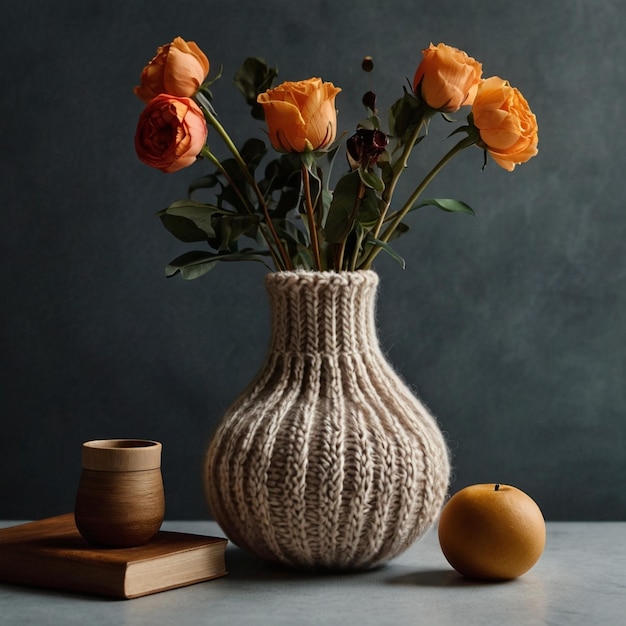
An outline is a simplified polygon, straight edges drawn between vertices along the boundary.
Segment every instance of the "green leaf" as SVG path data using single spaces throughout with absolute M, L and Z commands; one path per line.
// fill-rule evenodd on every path
M 300 199 L 300 190 L 288 187 L 283 189 L 277 202 L 270 208 L 271 215 L 277 218 L 284 218 L 289 212 L 298 207 Z
M 181 241 L 188 242 L 206 241 L 211 238 L 216 236 L 213 221 L 214 214 L 223 212 L 219 208 L 191 200 L 180 200 L 157 213 L 166 229 Z
M 248 188 L 246 179 L 237 162 L 234 158 L 226 159 L 221 163 L 230 180 L 233 184 L 225 182 L 222 188 L 222 192 L 217 195 L 219 208 L 221 208 L 225 202 L 235 208 L 238 213 L 247 214 L 249 211 L 249 207 L 242 199 L 236 189 L 245 195 Z
M 357 129 L 362 128 L 372 130 L 380 130 L 380 119 L 376 116 L 371 116 L 364 119 L 357 123 Z
M 307 169 L 312 173 L 315 165 L 316 165 L 316 160 L 315 153 L 310 150 L 305 150 L 304 152 L 300 153 L 300 157 L 302 162 Z
M 342 145 L 338 143 L 333 147 L 325 152 L 325 154 L 326 158 L 331 166 L 333 164 L 340 147 Z
M 216 263 L 215 255 L 208 252 L 198 251 L 191 251 L 181 255 L 168 264 L 165 269 L 166 276 L 171 277 L 178 273 L 184 278 L 190 280 L 203 275 L 214 268 Z
M 394 176 L 394 170 L 391 164 L 389 152 L 385 151 L 383 159 L 379 159 L 377 163 L 381 171 L 381 176 L 383 183 L 386 188 L 390 186 Z
M 337 183 L 324 228 L 327 243 L 339 243 L 353 228 L 355 221 L 365 226 L 374 224 L 380 214 L 376 195 L 372 188 L 366 186 L 363 190 L 363 197 L 357 205 L 357 199 L 361 189 L 362 182 L 358 171 L 353 171 L 343 176 Z
M 376 195 L 371 188 L 366 188 L 365 195 L 362 200 L 357 213 L 355 221 L 359 224 L 366 230 L 371 230 L 377 222 L 380 216 L 380 211 Z
M 366 239 L 366 243 L 380 248 L 386 252 L 404 269 L 406 268 L 406 264 L 404 259 L 387 243 L 374 237 L 371 233 L 368 233 Z
M 385 189 L 385 185 L 382 179 L 372 172 L 359 167 L 358 169 L 359 175 L 362 181 L 365 185 L 373 190 L 378 193 L 382 193 Z
M 395 136 L 402 142 L 402 138 L 421 122 L 425 113 L 423 103 L 412 95 L 404 87 L 404 95 L 391 106 L 389 120 L 390 130 L 391 134 Z
M 294 222 L 286 219 L 274 221 L 275 229 L 286 248 L 294 266 L 310 269 L 315 269 L 315 263 L 312 252 L 309 246 L 309 240 L 306 233 L 298 228 Z
M 301 161 L 298 155 L 290 154 L 283 154 L 280 158 L 270 161 L 265 168 L 264 176 L 264 180 L 260 182 L 260 186 L 269 191 L 278 190 L 285 187 L 300 188 L 301 180 Z
M 223 73 L 223 66 L 220 66 L 219 70 L 216 76 L 215 76 L 201 85 L 200 89 L 203 93 L 207 93 L 210 95 L 209 87 L 221 78 Z
M 407 233 L 410 229 L 410 227 L 402 222 L 400 222 L 390 236 L 388 241 L 392 241 Z
M 234 78 L 234 83 L 245 98 L 247 103 L 252 107 L 251 113 L 254 118 L 262 120 L 265 118 L 262 106 L 257 103 L 257 96 L 271 87 L 278 71 L 274 68 L 269 68 L 264 59 L 252 57 L 248 57 L 243 63 L 237 71 Z
M 259 225 L 260 219 L 258 215 L 221 215 L 215 220 L 216 242 L 217 249 L 221 251 L 231 251 L 236 248 L 236 243 L 240 237 L 245 236 L 255 239 Z
M 323 221 L 325 222 L 328 211 L 333 199 L 333 194 L 329 189 L 323 188 L 321 192 L 321 204 L 323 211 Z
M 464 202 L 458 200 L 446 198 L 433 198 L 424 200 L 417 205 L 411 208 L 412 211 L 425 206 L 434 206 L 446 212 L 456 212 L 474 215 L 475 214 L 472 208 Z
M 190 195 L 195 191 L 201 189 L 206 189 L 216 187 L 219 183 L 219 177 L 215 174 L 209 174 L 199 178 L 195 180 L 190 184 L 188 188 L 188 192 Z
M 265 142 L 257 138 L 251 138 L 246 141 L 244 145 L 240 150 L 240 154 L 246 164 L 247 164 L 250 171 L 254 171 L 258 166 L 268 151 Z
M 185 280 L 191 280 L 199 277 L 211 270 L 221 261 L 253 261 L 263 263 L 267 268 L 271 269 L 266 262 L 264 256 L 269 256 L 269 251 L 255 251 L 250 249 L 246 249 L 237 253 L 229 254 L 218 254 L 202 251 L 191 251 L 183 254 L 176 258 L 166 267 L 165 272 L 167 277 L 171 277 L 179 273 Z

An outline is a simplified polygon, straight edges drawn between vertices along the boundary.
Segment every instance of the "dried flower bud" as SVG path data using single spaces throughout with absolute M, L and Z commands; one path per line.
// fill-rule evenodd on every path
M 368 91 L 363 95 L 362 102 L 364 106 L 373 112 L 376 112 L 376 95 L 373 91 Z
M 363 58 L 362 63 L 362 70 L 366 72 L 371 72 L 374 68 L 374 64 L 373 59 L 372 57 L 368 55 Z
M 361 128 L 352 136 L 347 141 L 347 155 L 348 161 L 353 170 L 360 166 L 366 169 L 374 165 L 379 157 L 385 150 L 388 144 L 388 139 L 385 133 L 379 130 L 374 130 Z

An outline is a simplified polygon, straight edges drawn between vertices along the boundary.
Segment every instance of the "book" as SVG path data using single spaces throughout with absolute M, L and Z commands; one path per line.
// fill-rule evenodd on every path
M 145 545 L 128 548 L 94 548 L 83 539 L 76 527 L 73 513 L 67 514 L 0 529 L 0 582 L 49 588 L 128 599 L 168 590 L 220 577 L 226 575 L 225 558 L 227 539 L 179 532 L 161 531 Z

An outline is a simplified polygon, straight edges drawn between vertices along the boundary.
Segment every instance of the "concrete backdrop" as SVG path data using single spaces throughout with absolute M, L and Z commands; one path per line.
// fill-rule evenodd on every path
M 342 129 L 350 133 L 361 116 L 360 94 L 374 88 L 382 108 L 398 98 L 430 41 L 453 44 L 483 62 L 485 76 L 499 74 L 521 90 L 539 119 L 540 155 L 509 174 L 491 162 L 483 172 L 481 151 L 468 150 L 434 183 L 431 194 L 462 198 L 478 212 L 475 218 L 427 209 L 410 216 L 412 231 L 396 248 L 408 260 L 405 272 L 382 254 L 377 267 L 382 282 L 378 310 L 381 342 L 394 366 L 436 414 L 453 450 L 453 491 L 471 483 L 498 481 L 514 484 L 533 495 L 549 520 L 626 519 L 626 361 L 625 160 L 626 10 L 621 0 L 573 0 L 396 2 L 348 1 L 270 2 L 25 0 L 4 11 L 0 26 L 3 66 L 0 100 L 1 182 L 0 273 L 0 518 L 37 518 L 71 510 L 80 470 L 80 442 L 93 438 L 140 437 L 162 440 L 168 518 L 207 517 L 199 471 L 206 444 L 221 415 L 263 361 L 269 331 L 261 265 L 226 265 L 194 282 L 164 278 L 163 267 L 185 248 L 164 230 L 154 213 L 182 195 L 199 168 L 166 176 L 141 164 L 134 155 L 133 134 L 142 105 L 131 92 L 156 47 L 179 35 L 198 43 L 225 77 L 213 87 L 219 115 L 238 141 L 249 135 L 264 136 L 231 83 L 235 70 L 247 55 L 261 56 L 278 66 L 280 81 L 319 75 L 344 88 L 337 101 Z M 424 158 L 434 159 L 448 128 L 436 121 Z M 369 53 L 377 65 L 371 76 L 360 72 L 360 60 Z

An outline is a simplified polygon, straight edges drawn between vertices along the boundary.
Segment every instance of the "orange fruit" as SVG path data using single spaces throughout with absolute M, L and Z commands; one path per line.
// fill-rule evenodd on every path
M 438 529 L 439 542 L 444 555 L 452 567 L 462 575 L 470 578 L 488 580 L 503 580 L 515 578 L 525 573 L 537 562 L 545 547 L 546 531 L 543 515 L 535 501 L 522 491 L 512 486 L 491 483 L 468 486 L 455 494 L 445 505 L 441 514 Z

